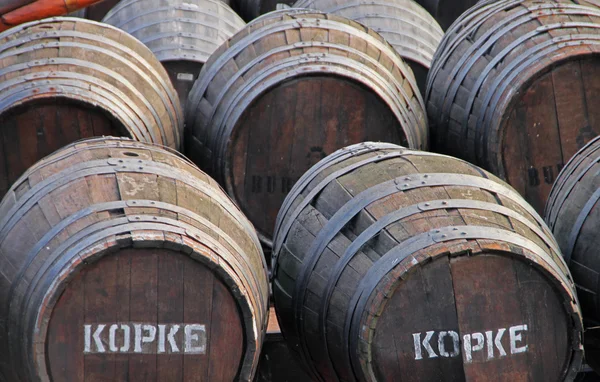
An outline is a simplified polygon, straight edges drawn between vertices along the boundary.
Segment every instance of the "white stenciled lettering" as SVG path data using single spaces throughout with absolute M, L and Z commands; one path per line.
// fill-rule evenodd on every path
M 84 325 L 84 353 L 90 353 L 91 351 L 91 325 Z
M 83 333 L 84 353 L 130 353 L 163 354 L 168 352 L 190 354 L 205 354 L 207 346 L 206 327 L 201 324 L 172 324 L 124 323 L 103 324 L 83 324 Z M 179 330 L 183 328 L 183 333 Z
M 116 344 L 116 331 L 119 327 L 119 325 L 115 324 L 114 324 L 110 326 L 109 331 L 109 350 L 112 352 L 116 352 L 119 350 Z
M 204 325 L 190 324 L 192 325 L 186 325 L 184 330 L 185 334 L 185 353 L 194 354 L 204 354 L 206 349 L 205 344 L 206 342 L 201 340 L 199 336 L 205 336 L 205 329 Z
M 142 335 L 142 324 L 134 324 L 135 337 L 134 342 L 134 352 L 137 353 L 141 353 L 142 351 L 141 341 Z
M 472 353 L 480 351 L 484 348 L 484 343 L 485 339 L 482 333 L 474 333 L 468 334 L 463 336 L 463 342 L 465 357 L 465 363 L 472 363 Z M 473 340 L 477 341 L 473 344 Z
M 454 331 L 441 331 L 438 336 L 438 348 L 440 356 L 448 358 L 457 356 L 460 352 L 459 337 L 458 333 Z M 452 339 L 452 345 L 453 347 L 451 352 L 448 352 L 446 349 L 444 338 L 448 336 Z
M 175 336 L 178 331 L 180 327 L 179 325 L 173 325 L 170 330 L 168 336 L 167 334 L 167 339 L 171 347 L 171 352 L 175 353 L 179 352 L 179 349 L 177 345 L 175 340 Z
M 142 337 L 142 344 L 155 342 L 156 336 L 156 327 L 153 325 L 143 325 L 142 328 L 143 332 L 148 333 Z
M 522 333 L 528 331 L 528 325 L 523 324 L 510 327 L 471 333 L 462 335 L 462 348 L 460 344 L 461 336 L 455 331 L 450 330 L 446 331 L 426 331 L 424 338 L 422 333 L 412 333 L 415 356 L 415 360 L 422 360 L 428 358 L 451 358 L 459 356 L 463 351 L 465 363 L 472 363 L 475 353 L 480 352 L 487 355 L 486 360 L 488 361 L 505 357 L 510 345 L 510 354 L 512 355 L 526 352 L 528 347 Z M 502 341 L 508 329 L 510 338 L 503 345 Z M 452 349 L 449 348 L 452 343 Z M 437 349 L 433 346 L 437 345 Z
M 158 326 L 159 333 L 158 346 L 158 354 L 166 352 L 165 347 L 165 331 L 166 325 L 162 324 Z
M 130 327 L 127 325 L 121 324 L 121 328 L 123 332 L 124 343 L 122 347 L 120 348 L 120 352 L 125 353 L 129 351 L 130 345 Z
M 522 341 L 522 333 L 517 334 L 517 332 L 525 331 L 529 330 L 527 325 L 519 325 L 509 328 L 510 346 L 511 354 L 516 354 L 526 352 L 528 348 L 528 344 L 522 345 L 524 346 L 517 347 L 517 342 Z

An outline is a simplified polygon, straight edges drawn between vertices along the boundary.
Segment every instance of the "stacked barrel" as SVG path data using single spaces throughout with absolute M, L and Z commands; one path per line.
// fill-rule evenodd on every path
M 104 0 L 9 0 L 0 6 L 0 46 L 0 286 L 0 381 L 158 380 L 163 381 L 571 381 L 578 377 L 584 363 L 600 368 L 600 283 L 600 258 L 596 253 L 599 191 L 600 115 L 596 116 L 600 6 L 593 0 L 414 1 L 410 0 Z M 44 18 L 67 13 L 77 17 Z

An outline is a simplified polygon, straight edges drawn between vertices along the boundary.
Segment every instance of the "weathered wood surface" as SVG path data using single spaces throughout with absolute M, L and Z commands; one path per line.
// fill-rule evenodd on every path
M 12 183 L 30 166 L 43 157 L 78 139 L 103 135 L 128 136 L 140 141 L 160 144 L 175 148 L 180 147 L 183 124 L 183 117 L 179 100 L 166 72 L 150 51 L 136 39 L 113 27 L 74 18 L 55 18 L 16 27 L 0 35 L 0 143 L 0 197 L 4 195 Z
M 217 0 L 196 0 L 192 2 L 185 0 L 123 0 L 107 14 L 103 21 L 129 33 L 145 44 L 165 67 L 179 95 L 182 105 L 185 106 L 188 94 L 198 76 L 203 65 L 217 48 L 245 26 L 245 22 L 226 4 Z
M 412 70 L 422 94 L 425 95 L 427 74 L 434 54 L 443 36 L 442 29 L 432 16 L 422 7 L 412 0 L 387 0 L 375 2 L 366 0 L 355 0 L 351 1 L 339 0 L 299 0 L 292 6 L 299 8 L 309 8 L 338 15 L 358 22 L 376 31 L 390 43 L 401 57 L 408 63 Z
M 600 224 L 600 206 L 598 202 L 600 198 L 600 178 L 598 174 L 600 170 L 600 138 L 596 138 L 574 156 L 567 164 L 557 179 L 548 200 L 545 213 L 545 218 L 553 232 L 558 242 L 578 288 L 578 295 L 581 303 L 585 321 L 590 326 L 600 326 L 600 257 L 598 253 L 600 246 L 600 238 L 598 234 L 598 228 Z
M 414 0 L 426 9 L 437 21 L 444 30 L 446 30 L 466 11 L 471 7 L 478 3 L 478 0 Z M 490 0 L 494 2 L 498 0 Z
M 555 178 L 565 162 L 590 140 L 600 132 L 600 109 L 592 106 L 600 102 L 600 8 L 578 5 L 574 0 L 544 1 L 489 1 L 478 4 L 460 18 L 445 36 L 435 57 L 429 76 L 426 100 L 431 130 L 432 148 L 437 151 L 460 157 L 481 166 L 506 180 L 514 187 L 541 213 Z
M 278 209 L 293 183 L 311 166 L 328 154 L 346 145 L 367 140 L 394 142 L 425 150 L 428 142 L 426 120 L 421 97 L 410 69 L 379 34 L 357 23 L 335 15 L 299 11 L 291 14 L 282 13 L 270 14 L 250 24 L 216 51 L 205 65 L 190 95 L 186 109 L 186 154 L 218 180 L 250 219 L 265 242 L 269 244 Z
M 541 218 L 514 190 L 494 176 L 466 162 L 442 155 L 408 150 L 391 144 L 364 143 L 339 150 L 318 163 L 299 180 L 285 201 L 278 217 L 274 238 L 273 283 L 274 300 L 280 326 L 290 348 L 296 351 L 317 378 L 324 381 L 395 381 L 400 375 L 402 381 L 553 381 L 572 380 L 578 371 L 582 360 L 582 323 L 573 282 L 555 241 Z
M 0 369 L 9 381 L 53 380 L 58 381 L 121 380 L 210 381 L 253 380 L 267 323 L 269 291 L 266 266 L 258 239 L 250 223 L 214 181 L 178 154 L 159 147 L 116 138 L 96 138 L 73 144 L 39 162 L 18 180 L 0 205 L 0 348 Z

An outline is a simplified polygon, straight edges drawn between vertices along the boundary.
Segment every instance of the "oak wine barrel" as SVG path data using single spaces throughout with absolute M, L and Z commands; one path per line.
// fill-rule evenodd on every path
M 578 294 L 585 320 L 594 326 L 600 325 L 600 287 L 599 283 L 600 265 L 598 228 L 600 220 L 600 212 L 598 202 L 600 198 L 600 179 L 598 175 L 600 168 L 600 137 L 593 140 L 574 156 L 565 166 L 558 177 L 550 194 L 545 212 L 545 219 L 552 230 L 568 264 L 578 290 Z
M 278 209 L 293 183 L 311 166 L 328 154 L 346 145 L 366 140 L 394 142 L 417 148 L 426 148 L 428 140 L 424 107 L 411 70 L 379 34 L 357 23 L 335 15 L 314 12 L 293 11 L 289 13 L 276 12 L 250 24 L 217 49 L 204 66 L 190 94 L 186 108 L 186 154 L 219 181 L 256 227 L 261 238 L 269 245 Z
M 0 370 L 11 381 L 46 381 L 131 380 L 192 381 L 251 381 L 255 372 L 267 322 L 269 291 L 266 266 L 258 239 L 250 223 L 214 181 L 177 153 L 161 147 L 111 137 L 93 139 L 74 143 L 35 164 L 13 186 L 0 205 L 0 266 L 3 276 L 0 280 Z
M 478 0 L 414 0 L 426 9 L 437 21 L 443 29 L 446 30 L 466 11 L 471 7 L 478 3 Z M 490 0 L 494 2 L 498 0 Z
M 391 381 L 402 375 L 402 381 L 553 381 L 572 380 L 580 368 L 582 359 L 582 322 L 573 282 L 555 241 L 542 219 L 516 191 L 494 176 L 469 163 L 439 154 L 415 151 L 387 143 L 362 143 L 336 151 L 311 168 L 296 184 L 282 205 L 275 228 L 272 272 L 274 301 L 280 326 L 290 348 L 296 350 L 308 369 L 321 381 Z
M 367 0 L 299 0 L 293 6 L 300 8 L 310 8 L 325 12 L 335 14 L 359 22 L 381 34 L 395 49 L 411 68 L 415 77 L 422 95 L 425 95 L 427 74 L 434 54 L 444 34 L 442 29 L 432 16 L 422 7 L 413 0 L 386 0 L 375 2 Z
M 197 78 L 202 66 L 219 46 L 245 26 L 245 22 L 226 4 L 217 0 L 176 0 L 123 0 L 108 13 L 103 21 L 131 34 L 147 46 L 164 66 L 178 92 L 181 103 L 185 106 L 188 94 Z
M 69 143 L 82 138 L 106 135 L 128 136 L 140 141 L 179 148 L 183 126 L 183 116 L 177 94 L 161 64 L 146 47 L 134 38 L 114 27 L 76 18 L 52 18 L 15 27 L 0 35 L 0 143 L 4 149 L 0 153 L 0 197 L 4 195 L 15 180 L 30 166 L 40 159 Z
M 429 74 L 426 100 L 431 132 L 433 150 L 463 158 L 488 170 L 504 179 L 515 188 L 541 213 L 555 179 L 565 162 L 590 140 L 600 133 L 600 110 L 590 106 L 600 103 L 600 8 L 583 6 L 567 0 L 541 2 L 533 0 L 519 1 L 506 0 L 483 2 L 470 9 L 447 32 L 436 54 Z

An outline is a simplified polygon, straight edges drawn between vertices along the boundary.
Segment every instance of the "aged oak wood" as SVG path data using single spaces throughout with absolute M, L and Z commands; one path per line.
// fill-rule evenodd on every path
M 15 183 L 0 205 L 0 308 L 0 372 L 10 381 L 52 380 L 57 381 L 122 380 L 200 381 L 251 381 L 255 373 L 267 323 L 269 291 L 266 266 L 258 239 L 250 223 L 214 181 L 177 153 L 160 147 L 117 138 L 97 138 L 72 144 L 37 163 Z
M 387 43 L 375 32 L 357 23 L 335 15 L 295 10 L 290 13 L 278 12 L 264 16 L 249 25 L 216 50 L 204 67 L 190 94 L 186 108 L 186 154 L 219 181 L 256 227 L 262 239 L 269 245 L 278 209 L 286 194 L 303 172 L 322 158 L 339 148 L 366 140 L 394 142 L 425 149 L 428 141 L 426 122 L 421 98 L 411 71 Z
M 598 227 L 600 216 L 598 208 L 600 181 L 598 174 L 600 167 L 600 138 L 596 138 L 574 156 L 566 165 L 558 177 L 549 197 L 545 212 L 545 218 L 553 232 L 560 246 L 578 288 L 578 293 L 585 319 L 592 326 L 598 326 L 600 322 L 599 276 L 600 272 L 600 258 L 597 253 L 600 243 L 598 236 Z
M 395 49 L 411 68 L 415 77 L 421 93 L 425 95 L 427 74 L 434 54 L 443 36 L 442 29 L 432 16 L 422 7 L 412 0 L 387 0 L 375 2 L 366 0 L 355 0 L 351 1 L 337 0 L 299 0 L 294 4 L 294 8 L 311 8 L 345 17 L 363 24 L 381 34 Z
M 582 362 L 582 322 L 573 282 L 552 234 L 541 218 L 516 191 L 492 175 L 469 163 L 443 155 L 416 151 L 385 143 L 363 143 L 337 151 L 314 166 L 298 181 L 282 205 L 275 229 L 273 255 L 273 295 L 280 327 L 289 344 L 316 378 L 323 381 L 551 381 L 573 380 Z
M 488 1 L 478 4 L 462 16 L 447 33 L 437 52 L 429 75 L 426 102 L 432 130 L 432 146 L 434 150 L 463 158 L 481 166 L 506 180 L 514 187 L 541 213 L 555 178 L 566 161 L 581 147 L 600 132 L 600 109 L 591 106 L 600 102 L 600 8 L 583 6 L 574 1 Z
M 245 22 L 226 4 L 217 0 L 196 0 L 192 2 L 185 0 L 123 0 L 106 15 L 103 22 L 117 27 L 131 34 L 147 46 L 165 67 L 173 84 L 177 90 L 183 107 L 188 95 L 203 65 L 217 48 L 245 26 Z
M 126 136 L 142 141 L 180 148 L 183 125 L 183 115 L 177 94 L 161 64 L 146 47 L 134 38 L 111 26 L 74 18 L 55 18 L 18 26 L 0 35 L 0 139 L 2 146 L 0 155 L 0 197 L 4 195 L 12 183 L 30 166 L 43 157 L 80 138 L 105 135 Z

